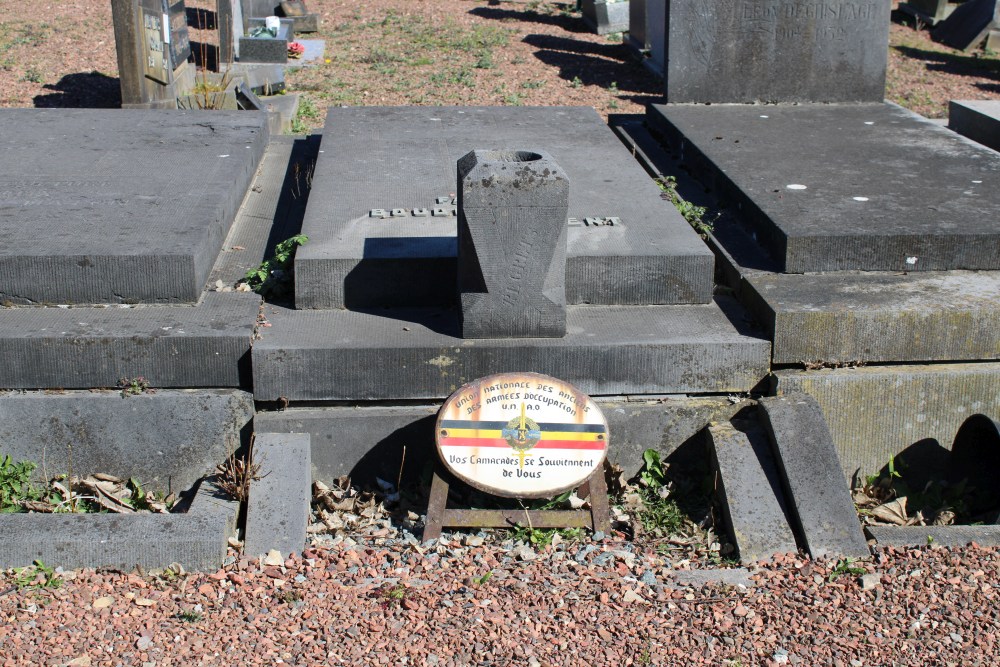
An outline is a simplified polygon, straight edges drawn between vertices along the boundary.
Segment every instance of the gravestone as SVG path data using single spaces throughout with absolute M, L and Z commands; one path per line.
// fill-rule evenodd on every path
M 980 45 L 995 30 L 1000 29 L 1000 0 L 970 0 L 955 8 L 949 16 L 937 26 L 933 32 L 933 39 L 958 50 L 968 51 Z
M 837 0 L 830 2 L 792 0 L 667 0 L 664 74 L 667 103 L 881 102 L 884 96 L 890 4 L 883 0 Z
M 629 27 L 630 10 L 628 0 L 582 0 L 581 10 L 584 21 L 591 29 L 601 35 L 628 31 Z
M 280 19 L 277 34 L 273 37 L 267 33 L 253 37 L 254 30 L 265 27 L 265 18 L 249 17 L 247 21 L 247 34 L 239 39 L 239 45 L 240 61 L 246 63 L 273 63 L 282 64 L 288 61 L 288 46 L 293 39 L 292 22 L 288 19 Z
M 123 108 L 177 108 L 176 97 L 193 87 L 195 70 L 188 62 L 191 50 L 186 21 L 184 0 L 111 0 Z
M 961 2 L 952 2 L 948 0 L 912 0 L 899 4 L 899 10 L 911 16 L 932 26 L 936 25 L 941 21 L 947 18 Z
M 304 0 L 282 0 L 279 7 L 281 15 L 293 21 L 293 28 L 295 33 L 307 33 L 318 32 L 320 23 L 318 14 L 309 12 Z
M 245 33 L 245 23 L 243 15 L 243 6 L 241 0 L 217 0 L 217 22 L 219 34 L 219 63 L 232 63 L 239 60 L 239 45 L 240 39 Z
M 468 338 L 561 337 L 566 331 L 565 305 L 566 227 L 569 193 L 569 178 L 547 153 L 540 151 L 495 150 L 474 150 L 458 161 L 458 280 L 460 296 L 462 336 Z

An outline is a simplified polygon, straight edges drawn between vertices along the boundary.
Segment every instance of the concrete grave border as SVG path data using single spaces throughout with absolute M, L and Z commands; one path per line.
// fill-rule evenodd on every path
M 226 498 L 215 488 L 210 477 L 200 482 L 187 511 L 167 514 L 13 514 L 0 516 L 0 568 L 24 567 L 40 561 L 51 567 L 61 567 L 69 569 L 102 568 L 130 571 L 138 566 L 144 569 L 164 569 L 177 562 L 187 571 L 211 571 L 220 567 L 226 557 L 229 538 L 235 535 L 239 503 Z

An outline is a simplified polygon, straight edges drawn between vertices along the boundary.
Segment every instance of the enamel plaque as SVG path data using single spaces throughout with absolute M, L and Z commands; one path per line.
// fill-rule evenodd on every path
M 448 398 L 438 414 L 436 437 L 438 452 L 447 469 L 460 479 L 478 489 L 504 497 L 537 498 L 554 496 L 580 485 L 601 466 L 606 456 L 608 441 L 607 423 L 600 409 L 592 399 L 567 382 L 535 373 L 504 373 L 488 376 L 463 386 Z

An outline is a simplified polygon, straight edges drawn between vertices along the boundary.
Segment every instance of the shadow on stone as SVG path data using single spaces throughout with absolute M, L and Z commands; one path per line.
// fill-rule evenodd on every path
M 48 94 L 38 95 L 33 98 L 33 103 L 36 108 L 119 108 L 121 104 L 120 80 L 96 71 L 68 74 L 62 77 L 58 83 L 45 85 L 44 89 L 54 91 Z
M 908 483 L 914 488 L 922 488 L 931 481 L 940 481 L 941 471 L 949 469 L 950 453 L 936 438 L 924 438 L 908 446 L 893 458 L 895 468 L 905 469 Z M 888 461 L 879 471 L 879 477 L 888 477 L 890 473 Z
M 400 479 L 400 488 L 408 488 L 428 483 L 429 475 L 425 479 L 424 470 L 428 465 L 433 465 L 437 455 L 433 448 L 436 414 L 431 414 L 424 418 L 414 421 L 399 428 L 380 440 L 360 458 L 350 472 L 352 483 L 361 488 L 377 488 L 375 478 L 377 477 L 394 484 Z
M 976 414 L 969 417 L 962 425 L 956 435 L 952 449 L 949 469 L 949 481 L 956 483 L 966 480 L 969 487 L 977 491 L 975 504 L 968 509 L 973 515 L 995 510 L 1000 504 L 1000 486 L 997 482 L 996 472 L 1000 467 L 1000 423 L 982 414 Z

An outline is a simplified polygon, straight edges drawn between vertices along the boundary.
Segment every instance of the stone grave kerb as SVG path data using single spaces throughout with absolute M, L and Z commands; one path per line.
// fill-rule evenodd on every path
M 567 174 L 546 152 L 538 150 L 474 150 L 458 160 L 458 282 L 462 336 L 468 338 L 563 337 L 566 332 L 566 312 L 565 279 L 569 182 Z

